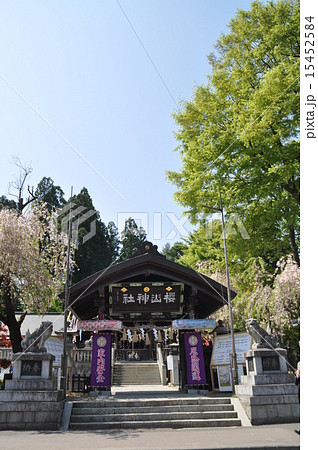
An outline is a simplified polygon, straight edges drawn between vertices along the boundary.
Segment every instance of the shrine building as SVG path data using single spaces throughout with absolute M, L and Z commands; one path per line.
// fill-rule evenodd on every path
M 186 384 L 184 348 L 185 338 L 181 336 L 184 330 L 174 330 L 172 324 L 178 322 L 193 321 L 192 331 L 204 330 L 204 325 L 199 328 L 200 322 L 205 323 L 205 319 L 223 306 L 227 297 L 227 290 L 225 286 L 198 272 L 168 259 L 157 251 L 157 247 L 150 242 L 144 242 L 139 250 L 132 258 L 108 267 L 71 286 L 70 291 L 69 306 L 82 328 L 82 345 L 91 338 L 94 330 L 100 332 L 107 330 L 97 325 L 106 322 L 120 324 L 120 327 L 110 331 L 112 353 L 110 365 L 116 363 L 123 364 L 131 362 L 147 362 L 162 361 L 168 368 L 167 359 L 173 348 L 175 354 L 178 353 L 178 362 L 183 366 L 182 385 Z M 231 291 L 231 298 L 235 297 L 235 292 Z M 200 341 L 202 335 L 198 335 Z M 89 327 L 85 328 L 86 323 Z
M 108 318 L 123 321 L 124 327 L 133 327 L 136 323 L 143 324 L 155 324 L 161 326 L 169 326 L 173 320 L 184 318 L 202 319 L 209 316 L 223 306 L 227 297 L 227 291 L 225 286 L 194 270 L 167 259 L 157 251 L 157 247 L 149 242 L 144 242 L 142 247 L 135 256 L 127 260 L 108 267 L 71 286 L 69 305 L 76 316 L 81 320 L 94 319 L 100 311 Z M 235 297 L 235 292 L 231 291 L 231 298 Z

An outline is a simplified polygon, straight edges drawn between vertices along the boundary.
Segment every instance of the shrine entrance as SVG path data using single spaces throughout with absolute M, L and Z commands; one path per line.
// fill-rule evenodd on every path
M 167 365 L 167 359 L 171 343 L 178 347 L 179 332 L 171 329 L 172 322 L 179 319 L 204 319 L 223 306 L 226 295 L 226 287 L 208 277 L 189 268 L 167 259 L 157 251 L 157 246 L 145 241 L 134 257 L 100 271 L 77 283 L 70 288 L 70 298 L 71 310 L 79 321 L 116 321 L 121 323 L 121 327 L 113 330 L 102 328 L 90 328 L 91 331 L 108 330 L 111 334 L 112 352 L 111 359 L 114 363 L 131 365 L 135 363 L 152 363 L 157 362 L 162 372 Z M 232 299 L 237 294 L 231 292 Z M 182 376 L 187 377 L 183 370 Z M 63 293 L 60 298 L 65 298 Z
M 114 337 L 114 362 L 125 362 L 156 361 L 157 357 L 156 347 L 154 343 L 147 345 L 145 341 L 139 339 L 135 341 L 129 342 L 128 339 L 124 341 L 122 340 L 122 336 L 120 336 L 118 332 Z

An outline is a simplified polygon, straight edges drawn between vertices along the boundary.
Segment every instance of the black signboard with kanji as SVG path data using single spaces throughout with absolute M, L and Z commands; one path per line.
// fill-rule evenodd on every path
M 42 365 L 42 361 L 32 360 L 23 360 L 21 363 L 21 376 L 41 376 Z
M 181 283 L 173 283 L 165 282 L 163 283 L 126 283 L 114 284 L 109 286 L 109 300 L 112 313 L 139 313 L 137 312 L 143 313 L 147 312 L 151 313 L 162 312 L 178 312 L 182 306 L 184 285 Z

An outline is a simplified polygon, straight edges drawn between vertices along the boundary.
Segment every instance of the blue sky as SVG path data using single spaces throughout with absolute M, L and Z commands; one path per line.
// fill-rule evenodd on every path
M 148 219 L 148 238 L 161 247 L 167 241 L 171 243 L 181 239 L 181 233 L 191 230 L 191 226 L 182 218 L 182 208 L 173 201 L 174 186 L 166 181 L 165 170 L 177 170 L 180 166 L 179 154 L 173 151 L 176 145 L 173 133 L 176 129 L 172 116 L 180 100 L 189 100 L 195 86 L 204 83 L 210 70 L 207 58 L 220 34 L 227 31 L 226 25 L 238 8 L 249 9 L 250 2 L 246 0 L 221 2 L 212 0 L 169 0 L 42 1 L 0 1 L 0 44 L 1 60 L 0 83 L 0 139 L 1 157 L 0 195 L 8 195 L 8 184 L 13 178 L 17 169 L 9 162 L 14 154 L 34 168 L 28 184 L 36 185 L 43 176 L 51 177 L 69 197 L 71 184 L 77 194 L 84 185 L 88 190 L 104 222 L 114 221 L 120 228 L 125 217 L 133 216 L 140 223 Z

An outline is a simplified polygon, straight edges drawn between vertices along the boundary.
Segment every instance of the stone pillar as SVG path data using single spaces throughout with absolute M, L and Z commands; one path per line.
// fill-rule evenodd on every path
M 171 351 L 172 355 L 172 383 L 174 386 L 178 386 L 179 384 L 179 345 L 177 344 L 170 344 Z

